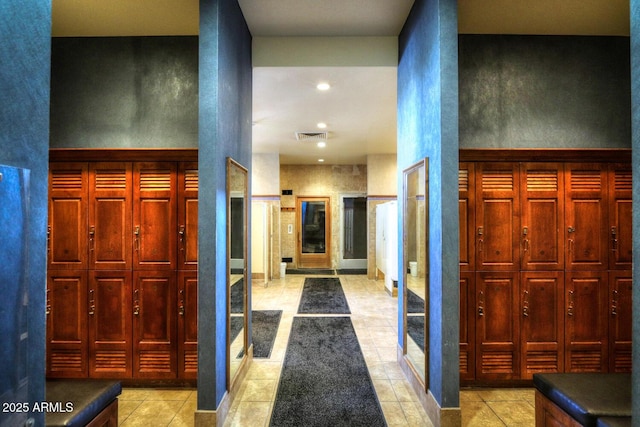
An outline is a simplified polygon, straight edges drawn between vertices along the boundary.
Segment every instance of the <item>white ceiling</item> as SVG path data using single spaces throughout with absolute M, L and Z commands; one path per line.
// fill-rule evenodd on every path
M 396 151 L 396 69 L 385 64 L 376 63 L 372 66 L 353 55 L 353 64 L 349 64 L 349 55 L 324 49 L 318 54 L 292 55 L 277 63 L 254 68 L 253 131 L 253 151 L 257 153 L 279 152 L 282 164 L 316 163 L 318 158 L 325 158 L 328 164 L 365 163 L 367 154 L 392 153 Z M 327 45 L 333 47 L 331 41 L 339 37 L 397 37 L 413 4 L 413 0 L 238 0 L 254 40 L 297 36 L 299 43 L 314 42 L 309 45 L 317 48 L 323 41 L 316 37 L 329 37 Z M 615 35 L 629 35 L 629 1 L 623 0 L 458 0 L 459 33 Z M 194 35 L 198 33 L 198 0 L 52 0 L 52 34 L 58 36 Z M 329 135 L 326 148 L 320 149 L 310 142 L 296 142 L 294 131 L 318 131 L 315 124 L 320 121 L 327 122 Z M 322 80 L 331 83 L 332 90 L 321 93 L 315 89 L 315 83 Z M 308 55 L 309 65 L 299 62 Z M 343 57 L 339 60 L 333 60 L 334 53 Z

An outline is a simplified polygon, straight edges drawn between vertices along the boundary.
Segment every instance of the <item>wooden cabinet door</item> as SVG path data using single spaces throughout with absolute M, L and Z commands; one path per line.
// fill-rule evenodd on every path
M 87 269 L 88 265 L 87 255 L 88 243 L 89 238 L 87 224 L 88 196 L 87 163 L 54 163 L 50 164 L 49 179 L 48 235 L 48 269 Z
M 460 256 L 460 267 L 462 271 L 475 271 L 475 190 L 474 192 L 475 172 L 474 163 L 460 163 L 459 172 L 459 222 Z
M 178 269 L 183 270 L 196 270 L 198 258 L 198 174 L 197 163 L 180 163 L 178 178 Z
M 541 372 L 564 372 L 564 306 L 563 302 L 564 286 L 564 272 L 553 271 L 551 272 L 523 272 L 521 276 L 520 308 L 521 312 L 521 331 L 522 379 L 531 379 L 534 373 Z
M 86 320 L 87 316 L 87 271 L 75 270 L 50 270 L 48 273 L 46 299 L 47 327 L 46 331 L 47 339 L 47 376 L 61 378 L 86 378 L 88 374 L 88 353 Z
M 567 272 L 565 284 L 565 353 L 566 357 L 565 366 L 565 372 L 606 372 L 608 367 L 607 353 L 608 349 L 607 339 L 609 318 L 608 307 L 608 299 L 607 272 L 584 272 Z
M 88 296 L 88 320 L 90 359 L 89 376 L 99 378 L 126 378 L 132 376 L 132 272 L 125 270 L 117 270 L 111 271 L 97 270 L 89 272 L 90 278 Z
M 132 172 L 130 163 L 113 162 L 103 163 L 90 163 L 89 172 L 89 242 L 90 268 L 106 270 L 121 269 L 131 269 L 132 263 L 132 245 L 131 241 L 132 219 Z
M 610 245 L 609 268 L 613 270 L 631 270 L 632 266 L 632 190 L 632 172 L 629 164 L 617 164 L 609 166 L 609 197 Z
M 476 250 L 477 254 L 476 267 L 478 271 L 494 271 L 499 270 L 516 271 L 520 269 L 519 239 L 520 217 L 518 163 L 482 163 L 476 164 Z
M 134 164 L 134 198 L 133 221 L 134 261 L 134 269 L 159 270 L 176 270 L 176 236 L 177 230 L 176 187 L 176 163 L 160 162 L 141 162 Z
M 607 207 L 607 169 L 605 164 L 566 164 L 565 169 L 565 202 L 566 216 L 565 221 L 567 244 L 566 257 L 566 268 L 573 271 L 580 270 L 600 271 L 608 269 L 608 244 L 609 240 Z
M 134 271 L 133 311 L 134 377 L 160 379 L 177 377 L 176 304 L 176 274 L 172 271 L 141 271 Z
M 180 377 L 192 379 L 197 377 L 198 360 L 197 347 L 197 297 L 198 293 L 197 270 L 179 272 L 178 278 L 178 372 Z
M 520 325 L 518 309 L 519 304 L 518 291 L 519 272 L 481 272 L 476 274 L 476 290 L 475 294 L 476 304 L 476 378 L 480 380 L 506 380 L 517 379 L 520 373 L 519 352 L 519 331 Z
M 460 380 L 475 380 L 475 325 L 476 315 L 475 311 L 476 307 L 474 295 L 475 295 L 475 280 L 473 272 L 460 272 L 460 339 Z
M 631 372 L 632 366 L 632 291 L 633 283 L 631 270 L 627 271 L 611 271 L 609 274 L 610 297 L 609 316 L 609 356 L 609 372 Z
M 522 215 L 521 226 L 522 252 L 522 267 L 523 271 L 538 270 L 564 270 L 564 218 L 563 175 L 562 164 L 556 163 L 523 163 L 521 167 Z

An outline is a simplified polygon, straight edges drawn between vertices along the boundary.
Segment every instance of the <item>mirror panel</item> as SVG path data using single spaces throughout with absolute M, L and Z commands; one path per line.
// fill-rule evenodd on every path
M 227 334 L 228 338 L 227 349 L 228 389 L 230 390 L 238 372 L 246 359 L 247 339 L 247 300 L 247 248 L 248 192 L 248 178 L 247 169 L 228 157 L 227 162 L 227 268 L 228 302 L 227 307 L 228 325 Z
M 404 344 L 405 357 L 426 389 L 428 385 L 428 326 L 425 320 L 428 319 L 428 287 L 429 279 L 428 248 L 428 160 L 426 159 L 403 171 L 403 194 L 404 200 L 403 223 L 403 250 L 404 300 Z

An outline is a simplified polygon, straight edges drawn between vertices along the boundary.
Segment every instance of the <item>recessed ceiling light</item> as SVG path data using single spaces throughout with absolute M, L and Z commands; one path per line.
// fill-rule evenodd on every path
M 321 91 L 326 91 L 330 89 L 330 84 L 326 82 L 321 82 L 316 85 L 317 89 Z
M 323 129 L 327 127 L 327 124 L 323 122 L 319 122 L 317 125 L 317 127 Z
M 324 141 L 320 141 L 317 143 L 317 147 L 322 148 L 326 147 L 326 142 Z
M 320 158 L 319 160 L 318 158 L 318 162 L 322 163 L 323 161 L 324 163 L 324 159 Z

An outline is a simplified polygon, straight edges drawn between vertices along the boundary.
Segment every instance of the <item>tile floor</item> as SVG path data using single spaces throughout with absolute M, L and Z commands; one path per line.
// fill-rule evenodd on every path
M 363 276 L 344 275 L 340 277 L 352 313 L 351 317 L 387 422 L 389 426 L 432 426 L 396 361 L 397 309 L 396 300 L 387 295 L 382 281 L 372 281 Z M 254 359 L 225 423 L 229 427 L 245 427 L 268 426 L 279 377 L 293 317 L 296 313 L 304 279 L 303 275 L 287 275 L 286 279 L 273 281 L 266 286 L 262 282 L 253 280 L 253 310 L 282 309 L 283 314 L 275 344 L 270 359 Z M 192 389 L 147 389 L 125 388 L 119 400 L 119 426 L 193 426 L 196 406 L 196 391 Z M 462 389 L 460 396 L 462 415 L 462 425 L 466 427 L 481 426 L 534 426 L 534 394 L 532 389 Z

